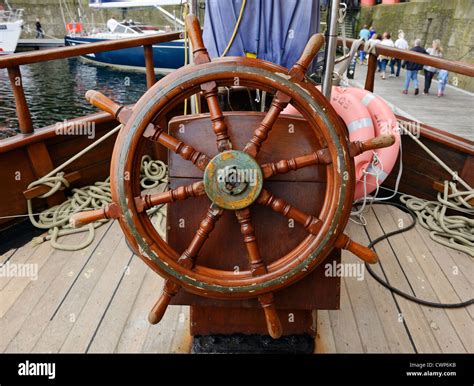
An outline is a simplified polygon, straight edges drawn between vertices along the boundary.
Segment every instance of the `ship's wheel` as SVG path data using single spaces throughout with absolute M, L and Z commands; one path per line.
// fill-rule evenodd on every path
M 87 97 L 90 102 L 106 111 L 113 113 L 124 125 L 120 132 L 114 149 L 111 167 L 111 183 L 113 203 L 101 210 L 76 214 L 72 220 L 77 226 L 101 218 L 118 218 L 127 239 L 141 259 L 166 280 L 162 295 L 150 313 L 149 319 L 152 324 L 159 322 L 172 298 L 180 288 L 201 296 L 228 299 L 258 298 L 265 314 L 269 334 L 275 338 L 281 337 L 282 329 L 274 304 L 273 293 L 301 279 L 321 263 L 334 247 L 349 249 L 367 263 L 376 263 L 377 257 L 373 251 L 352 241 L 343 232 L 350 214 L 355 184 L 353 157 L 364 151 L 391 145 L 394 140 L 390 135 L 363 142 L 349 142 L 345 126 L 326 99 L 305 76 L 308 67 L 324 42 L 323 35 L 317 34 L 311 38 L 298 62 L 289 71 L 283 67 L 258 59 L 235 57 L 211 60 L 203 43 L 199 21 L 191 14 L 186 20 L 194 56 L 194 64 L 186 66 L 163 78 L 144 94 L 132 110 L 117 105 L 98 92 L 89 91 Z M 274 95 L 270 108 L 245 147 L 238 149 L 232 147 L 232 139 L 218 101 L 218 87 L 237 85 L 266 91 Z M 147 141 L 154 141 L 174 152 L 202 171 L 203 177 L 201 181 L 158 194 L 142 195 L 139 186 L 141 156 Z M 307 121 L 307 130 L 312 130 L 324 147 L 315 148 L 311 154 L 297 154 L 291 159 L 277 160 L 273 163 L 258 164 L 257 157 L 281 112 L 290 102 Z M 166 203 L 171 205 L 176 200 L 190 200 L 198 196 L 208 196 L 209 206 L 190 244 L 181 251 L 177 251 L 160 237 L 146 213 L 147 209 Z M 265 180 L 277 174 L 285 173 L 317 164 L 325 165 L 327 178 L 324 203 L 319 214 L 309 214 L 289 204 L 266 189 Z M 167 113 L 194 94 L 199 94 L 206 100 L 215 137 L 207 140 L 216 142 L 218 153 L 211 157 L 168 134 L 167 128 L 159 125 Z M 233 211 L 239 224 L 248 259 L 248 270 L 238 272 L 219 270 L 196 264 L 196 259 L 208 237 L 219 222 L 224 211 Z M 309 234 L 295 249 L 267 265 L 263 263 L 260 250 L 266 245 L 259 245 L 253 225 L 259 218 L 252 218 L 253 205 L 261 205 L 301 224 Z

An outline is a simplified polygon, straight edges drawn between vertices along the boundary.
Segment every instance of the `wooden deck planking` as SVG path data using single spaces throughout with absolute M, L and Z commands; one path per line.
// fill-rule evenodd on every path
M 22 328 L 10 342 L 7 351 L 12 352 L 29 352 L 33 351 L 36 344 L 42 338 L 49 337 L 48 333 L 52 326 L 56 325 L 54 319 L 56 313 L 61 304 L 62 300 L 67 294 L 72 285 L 74 285 L 76 276 L 81 274 L 82 268 L 87 261 L 89 257 L 101 243 L 108 230 L 110 223 L 97 229 L 95 241 L 86 250 L 72 252 L 56 251 L 67 257 L 61 271 L 52 279 L 47 291 L 42 297 L 38 298 L 34 307 L 26 317 L 24 323 L 28 328 Z M 54 343 L 54 339 L 52 337 L 48 342 L 46 352 L 53 351 Z M 61 335 L 56 330 L 53 336 L 55 338 Z M 61 327 L 67 326 L 63 319 L 60 323 Z M 70 237 L 70 241 L 77 241 L 77 237 Z M 64 238 L 63 242 L 68 242 L 67 238 Z M 43 244 L 48 247 L 47 243 Z
M 100 244 L 86 255 L 81 265 L 77 267 L 70 267 L 64 274 L 68 276 L 72 276 L 73 280 L 61 285 L 61 281 L 56 281 L 60 291 L 56 297 L 55 308 L 48 313 L 48 320 L 44 330 L 32 349 L 33 352 L 58 352 L 66 338 L 75 324 L 84 304 L 90 296 L 90 292 L 97 282 L 103 269 L 110 259 L 110 255 L 104 255 L 105 250 L 113 252 L 114 246 L 122 236 L 120 230 L 114 226 L 114 222 L 107 225 L 106 232 Z
M 14 300 L 8 300 L 5 314 L 0 319 L 0 350 L 8 352 L 189 352 L 191 344 L 189 332 L 189 307 L 171 306 L 160 325 L 150 326 L 145 318 L 159 295 L 163 280 L 130 252 L 116 221 L 99 228 L 95 243 L 85 251 L 75 252 L 52 251 L 47 243 L 35 248 L 29 243 L 17 249 L 10 259 L 25 261 L 43 261 L 38 280 L 26 283 L 20 278 L 10 278 L 5 288 L 15 285 L 23 289 L 17 291 Z M 444 310 L 422 307 L 390 293 L 365 272 L 364 280 L 359 281 L 355 278 L 342 278 L 341 310 L 318 311 L 317 352 L 472 352 L 472 309 Z M 416 229 L 377 244 L 376 249 L 383 263 L 374 267 L 375 271 L 383 275 L 382 266 L 392 285 L 411 291 L 410 284 L 419 297 L 449 302 L 465 300 L 472 295 L 472 260 L 465 254 L 454 252 L 433 242 L 425 231 L 417 225 Z M 372 239 L 397 226 L 396 221 L 404 215 L 393 208 L 378 208 L 366 215 L 368 228 L 350 223 L 346 229 L 356 241 L 366 244 Z M 358 263 L 357 259 L 344 251 L 343 263 Z M 460 265 L 459 275 L 452 274 L 452 264 Z M 74 236 L 68 236 L 63 242 L 71 242 Z M 394 254 L 392 247 L 396 250 L 400 264 Z
M 122 237 L 106 266 L 97 281 L 87 301 L 78 315 L 76 320 L 72 328 L 59 352 L 73 353 L 78 352 L 82 353 L 88 351 L 96 335 L 97 330 L 100 326 L 109 305 L 114 296 L 116 291 L 122 280 L 131 261 L 133 255 L 126 244 L 125 239 Z
M 429 254 L 422 246 L 422 241 L 416 236 L 416 232 L 409 231 L 401 234 L 392 236 L 389 241 L 393 248 L 396 248 L 400 263 L 417 297 L 435 302 L 443 302 L 434 289 L 437 278 L 424 272 L 421 260 L 424 260 L 423 255 Z M 448 316 L 448 312 L 443 309 L 427 307 L 421 307 L 431 329 L 443 352 L 465 352 L 466 350 L 463 343 Z M 397 229 L 397 223 L 399 219 L 404 219 L 406 225 L 409 221 L 407 216 L 397 209 L 389 210 L 386 206 L 376 205 L 374 208 L 377 218 L 386 234 Z M 446 292 L 452 286 L 448 282 L 447 286 L 442 286 Z M 449 312 L 451 316 L 459 310 L 450 310 Z M 455 326 L 459 329 L 463 326 L 459 325 Z M 431 265 L 435 267 L 436 263 Z
M 473 141 L 474 141 L 474 125 L 471 112 L 474 107 L 474 94 L 452 87 L 447 87 L 445 91 L 445 97 L 437 98 L 437 85 L 436 76 L 433 80 L 429 95 L 423 95 L 424 79 L 421 75 L 422 71 L 419 72 L 418 81 L 421 94 L 414 96 L 413 82 L 410 86 L 409 95 L 402 94 L 403 84 L 405 77 L 405 73 L 403 69 L 399 78 L 380 79 L 379 73 L 376 73 L 375 80 L 374 93 L 380 96 L 399 109 L 398 113 L 401 115 L 408 115 L 415 118 L 420 122 Z M 358 64 L 355 71 L 355 79 L 350 81 L 355 86 L 363 88 L 367 71 L 367 66 Z M 457 74 L 450 74 L 450 80 Z M 388 66 L 387 74 L 391 71 Z
M 146 274 L 137 296 L 124 327 L 122 331 L 114 351 L 121 353 L 137 353 L 141 352 L 143 346 L 149 329 L 156 327 L 150 325 L 147 319 L 148 313 L 151 309 L 165 281 L 153 271 L 149 269 Z
M 418 230 L 402 233 L 414 256 L 425 275 L 433 292 L 441 303 L 459 303 L 463 299 L 458 296 L 451 282 L 439 266 L 438 261 L 446 260 L 444 255 L 437 256 L 432 253 L 419 234 Z M 459 338 L 460 342 L 467 352 L 472 352 L 474 349 L 473 341 L 472 318 L 465 308 L 453 309 L 435 309 L 425 308 L 429 311 L 431 310 L 442 314 L 446 314 Z M 409 215 L 399 210 L 393 211 L 388 211 L 383 206 L 375 209 L 376 211 L 385 211 L 381 213 L 382 217 L 387 216 L 387 218 L 391 216 L 395 224 L 401 217 L 407 224 L 411 219 Z M 468 258 L 466 254 L 464 258 Z
M 21 331 L 26 330 L 30 330 L 35 328 L 35 319 L 28 323 L 26 323 L 30 314 L 41 300 L 49 291 L 54 280 L 59 274 L 64 266 L 71 257 L 72 253 L 65 251 L 52 250 L 47 243 L 35 250 L 35 258 L 40 259 L 43 254 L 48 255 L 48 259 L 38 272 L 38 280 L 30 282 L 12 306 L 4 316 L 0 318 L 0 329 L 2 332 L 0 340 L 0 352 L 5 351 L 11 340 Z M 77 236 L 71 235 L 63 237 L 63 242 L 72 242 L 77 240 Z M 13 282 L 17 282 L 21 283 L 22 278 L 13 278 Z M 100 238 L 94 240 L 94 244 L 99 243 Z M 58 303 L 52 303 L 48 306 L 53 307 Z M 18 351 L 22 351 L 22 347 L 18 347 Z M 32 247 L 29 243 L 25 248 Z
M 415 348 L 416 352 L 427 352 L 432 353 L 441 352 L 441 349 L 433 334 L 419 305 L 411 302 L 395 294 L 396 302 L 400 311 L 399 317 L 406 325 Z M 409 294 L 414 295 L 411 286 L 399 264 L 396 256 L 390 244 L 386 239 L 376 244 L 375 249 L 379 256 L 380 264 L 384 271 L 386 276 L 385 278 L 391 285 L 396 287 Z M 378 222 L 373 211 L 366 215 L 367 220 L 367 224 L 366 228 L 370 237 L 370 241 L 383 235 L 383 231 Z
M 365 271 L 364 280 L 356 283 L 360 287 L 366 286 L 361 293 L 362 301 L 360 306 L 362 315 L 366 314 L 366 304 L 370 301 L 370 306 L 375 313 L 372 311 L 372 318 L 368 320 L 365 326 L 361 326 L 358 321 L 359 329 L 363 328 L 371 334 L 373 334 L 372 324 L 375 323 L 378 327 L 379 323 L 375 320 L 379 320 L 386 341 L 388 345 L 388 350 L 370 351 L 371 352 L 397 352 L 410 353 L 415 351 L 414 347 L 408 335 L 407 327 L 403 320 L 399 318 L 400 310 L 394 299 L 394 296 L 371 277 L 368 271 Z M 363 227 L 350 222 L 346 229 L 353 239 L 364 245 L 368 245 L 370 241 Z M 348 252 L 344 251 L 343 256 L 343 261 L 350 259 L 354 262 L 358 262 L 358 259 Z M 380 277 L 385 277 L 381 268 L 378 264 L 371 267 Z M 367 339 L 373 339 L 370 334 Z

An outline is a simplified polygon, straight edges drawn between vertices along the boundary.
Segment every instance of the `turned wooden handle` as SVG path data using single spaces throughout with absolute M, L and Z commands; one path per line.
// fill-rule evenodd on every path
M 372 250 L 367 247 L 360 244 L 352 240 L 346 234 L 341 234 L 336 241 L 336 247 L 348 250 L 355 255 L 365 262 L 369 264 L 374 264 L 378 262 L 378 257 L 376 253 Z
M 81 227 L 90 223 L 101 220 L 114 218 L 118 218 L 118 207 L 114 202 L 104 207 L 96 210 L 86 211 L 74 214 L 70 218 L 69 222 L 72 227 L 77 228 Z
M 154 325 L 160 322 L 163 317 L 172 298 L 172 295 L 169 294 L 165 292 L 164 291 L 156 303 L 153 307 L 148 316 L 148 319 L 149 323 Z
M 119 113 L 123 106 L 117 104 L 107 97 L 101 93 L 97 91 L 93 90 L 88 90 L 85 96 L 88 101 L 94 106 L 101 110 L 109 113 L 115 117 L 117 117 Z
M 193 53 L 196 53 L 198 51 L 206 51 L 201 32 L 201 27 L 198 18 L 193 14 L 191 14 L 186 17 L 185 22 L 193 50 Z
M 382 148 L 388 147 L 394 144 L 395 142 L 395 136 L 393 135 L 381 135 L 383 136 L 379 136 L 363 141 L 362 143 L 364 150 L 364 151 Z
M 272 338 L 277 339 L 282 336 L 282 327 L 276 308 L 274 304 L 274 298 L 273 293 L 268 293 L 257 297 L 264 311 L 267 327 L 269 334 Z
M 160 322 L 164 315 L 168 307 L 173 296 L 177 294 L 180 288 L 179 285 L 174 283 L 169 280 L 166 280 L 161 296 L 153 307 L 148 316 L 149 322 L 154 325 Z
M 268 332 L 272 338 L 277 339 L 282 336 L 282 327 L 275 307 L 272 303 L 271 305 L 262 307 L 264 311 Z
M 318 53 L 323 45 L 325 41 L 324 35 L 319 33 L 312 35 L 305 47 L 302 54 L 297 62 L 297 64 L 303 67 L 305 73 L 312 61 Z

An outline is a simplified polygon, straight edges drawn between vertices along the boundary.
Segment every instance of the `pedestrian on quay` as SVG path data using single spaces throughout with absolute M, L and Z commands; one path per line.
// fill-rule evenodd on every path
M 386 68 L 388 63 L 391 58 L 389 56 L 383 55 L 379 55 L 380 66 L 381 76 L 381 77 L 384 81 L 385 79 Z M 391 39 L 391 35 L 388 31 L 383 33 L 383 38 L 380 44 L 384 46 L 390 47 L 394 48 L 394 43 Z
M 391 70 L 390 77 L 399 77 L 401 69 L 401 59 L 397 58 L 392 58 L 390 62 L 390 66 Z M 394 46 L 396 48 L 405 50 L 409 48 L 408 42 L 405 39 L 403 30 L 399 30 L 398 33 L 398 39 L 395 41 Z M 395 72 L 395 64 L 397 66 L 396 75 Z
M 371 48 L 374 47 L 378 44 L 382 42 L 377 34 L 373 34 L 369 40 L 368 43 L 369 43 L 368 45 L 369 49 L 373 49 Z M 377 72 L 380 72 L 380 62 L 378 58 L 377 59 Z
M 39 39 L 37 38 L 43 39 L 44 37 L 44 32 L 39 18 L 36 18 L 36 24 L 35 22 L 36 30 L 36 38 Z
M 438 97 L 440 97 L 444 96 L 444 92 L 446 85 L 448 82 L 449 72 L 446 70 L 443 69 L 438 71 Z
M 376 32 L 375 28 L 372 25 L 369 29 L 369 39 L 371 39 Z
M 418 71 L 422 70 L 424 65 L 413 62 L 405 61 L 404 65 L 406 70 L 406 75 L 404 85 L 403 94 L 408 94 L 408 91 L 411 81 L 413 81 L 414 89 L 414 95 L 419 95 L 418 80 Z M 425 49 L 421 45 L 421 39 L 415 39 L 414 46 L 409 50 L 420 53 L 428 54 Z
M 362 29 L 360 30 L 359 35 L 359 39 L 361 39 L 365 42 L 369 40 L 370 38 L 370 32 L 367 26 L 368 25 L 364 25 Z M 364 64 L 366 54 L 363 48 L 359 53 L 359 58 L 360 64 Z
M 422 68 L 424 68 L 425 81 L 424 82 L 424 95 L 428 95 L 432 80 L 437 71 L 437 68 L 430 66 L 426 65 Z M 435 39 L 432 43 L 432 47 L 431 47 L 426 50 L 430 56 L 442 57 L 443 50 L 441 46 L 441 43 L 439 39 Z

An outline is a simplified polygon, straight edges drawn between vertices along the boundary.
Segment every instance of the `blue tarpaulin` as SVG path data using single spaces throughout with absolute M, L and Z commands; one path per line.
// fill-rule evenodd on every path
M 227 56 L 245 56 L 247 52 L 256 54 L 258 58 L 270 61 L 289 68 L 297 61 L 311 35 L 319 31 L 319 0 L 247 0 L 239 31 Z M 204 27 L 204 41 L 211 57 L 217 57 L 221 55 L 230 40 L 239 15 L 243 0 L 206 0 L 206 9 Z

